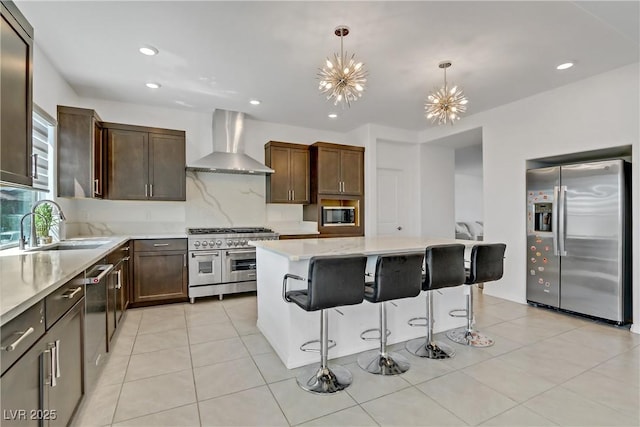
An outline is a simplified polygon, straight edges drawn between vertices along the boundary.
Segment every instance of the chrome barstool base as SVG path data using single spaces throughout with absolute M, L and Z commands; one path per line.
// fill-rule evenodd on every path
M 446 331 L 446 335 L 450 340 L 459 344 L 466 345 L 474 347 L 489 347 L 493 345 L 494 341 L 485 335 L 477 331 L 469 331 L 464 327 Z
M 432 359 L 443 359 L 452 358 L 455 354 L 455 350 L 449 346 L 443 343 L 435 341 L 428 343 L 425 338 L 419 338 L 407 342 L 405 348 L 411 353 L 417 356 Z
M 297 383 L 302 389 L 315 394 L 330 394 L 346 389 L 352 382 L 352 375 L 347 369 L 339 365 L 332 365 L 323 369 L 321 366 L 315 365 L 306 369 L 297 376 Z
M 360 355 L 357 360 L 358 365 L 364 370 L 371 374 L 386 375 L 399 375 L 409 370 L 410 364 L 408 360 L 400 354 L 393 352 L 386 353 L 384 356 L 377 350 L 373 352 L 367 352 Z

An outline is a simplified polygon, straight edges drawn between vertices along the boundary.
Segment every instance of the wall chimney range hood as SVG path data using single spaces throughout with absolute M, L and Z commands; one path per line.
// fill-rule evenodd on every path
M 189 171 L 219 173 L 248 174 L 262 175 L 271 174 L 274 170 L 245 154 L 243 134 L 244 130 L 244 113 L 217 109 L 213 113 L 213 119 L 212 124 L 213 152 L 191 163 L 185 168 Z

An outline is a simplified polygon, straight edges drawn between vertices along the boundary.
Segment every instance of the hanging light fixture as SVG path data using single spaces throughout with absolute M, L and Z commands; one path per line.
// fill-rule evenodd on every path
M 427 119 L 431 119 L 433 123 L 443 124 L 452 123 L 460 119 L 460 115 L 466 111 L 466 105 L 468 101 L 463 92 L 458 86 L 453 86 L 450 90 L 447 84 L 446 73 L 446 69 L 452 65 L 450 61 L 444 61 L 439 64 L 439 68 L 444 69 L 444 86 L 439 89 L 435 90 L 429 94 L 425 103 L 425 114 Z
M 333 59 L 327 58 L 325 65 L 320 71 L 318 75 L 320 81 L 319 86 L 320 93 L 327 94 L 327 100 L 333 99 L 334 105 L 342 104 L 343 109 L 345 105 L 350 107 L 352 101 L 355 101 L 361 97 L 363 92 L 367 74 L 363 66 L 363 62 L 356 62 L 354 54 L 349 58 L 343 53 L 343 38 L 349 34 L 349 28 L 343 25 L 336 27 L 334 32 L 336 36 L 339 36 L 341 45 L 340 55 L 334 54 Z

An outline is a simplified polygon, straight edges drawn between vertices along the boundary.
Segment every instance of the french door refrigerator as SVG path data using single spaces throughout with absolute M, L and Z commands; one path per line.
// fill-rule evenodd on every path
M 534 303 L 595 317 L 621 324 L 631 322 L 631 258 L 630 191 L 629 186 L 630 164 L 621 159 L 527 170 L 527 302 Z

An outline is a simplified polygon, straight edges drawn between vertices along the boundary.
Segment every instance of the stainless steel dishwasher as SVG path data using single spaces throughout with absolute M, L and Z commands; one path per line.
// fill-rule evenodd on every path
M 113 268 L 113 264 L 107 264 L 105 258 L 90 268 L 86 270 L 84 282 L 86 287 L 85 292 L 85 390 L 88 391 L 92 390 L 100 372 L 101 368 L 107 357 L 107 286 L 108 276 Z

